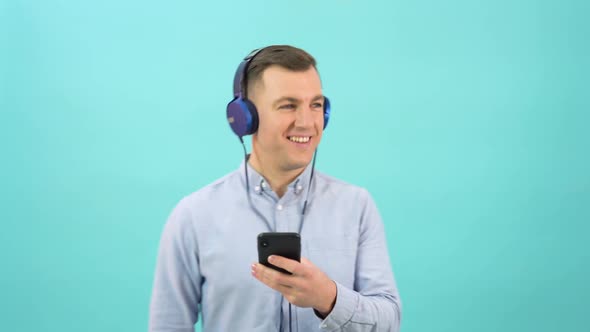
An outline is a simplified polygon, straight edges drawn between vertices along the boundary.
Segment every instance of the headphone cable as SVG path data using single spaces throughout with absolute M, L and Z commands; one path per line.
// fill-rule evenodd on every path
M 247 198 L 251 207 L 261 219 L 266 220 L 257 208 L 255 208 L 252 202 L 250 193 L 248 172 L 247 167 L 248 159 L 249 159 L 244 141 L 242 137 L 238 136 L 243 148 L 244 154 L 244 168 L 246 184 L 247 194 Z M 306 195 L 302 210 L 300 227 L 299 234 L 301 234 L 302 227 L 305 214 L 307 206 L 312 183 L 314 176 L 315 165 L 317 153 L 317 147 L 313 155 L 311 172 L 310 173 L 310 178 Z M 289 332 L 292 332 L 292 305 L 289 301 Z M 282 300 L 281 305 L 279 325 L 279 331 L 282 327 Z M 268 222 L 266 223 L 270 226 Z

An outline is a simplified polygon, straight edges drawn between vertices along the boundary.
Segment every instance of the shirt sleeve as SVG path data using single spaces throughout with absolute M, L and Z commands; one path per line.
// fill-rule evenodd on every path
M 395 281 L 388 253 L 383 223 L 373 200 L 367 191 L 363 190 L 362 200 L 364 207 L 361 219 L 359 244 L 358 245 L 354 289 L 350 289 L 336 282 L 337 288 L 337 295 L 334 307 L 330 313 L 320 324 L 320 330 L 325 331 L 344 331 L 349 332 L 372 331 L 395 332 L 399 331 L 401 322 L 401 302 Z
M 179 203 L 168 218 L 161 237 L 155 272 L 149 315 L 149 332 L 194 332 L 194 326 L 198 319 L 198 306 L 200 302 L 200 292 L 201 276 L 198 264 L 198 253 L 195 233 L 192 223 L 192 218 L 185 199 Z

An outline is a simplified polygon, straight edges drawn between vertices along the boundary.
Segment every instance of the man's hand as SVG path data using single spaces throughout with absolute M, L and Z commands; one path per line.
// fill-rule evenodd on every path
M 273 289 L 278 291 L 291 303 L 299 307 L 312 307 L 325 317 L 330 313 L 335 303 L 336 297 L 336 284 L 324 273 L 307 259 L 302 258 L 300 263 L 294 260 L 288 259 L 280 256 L 272 255 L 267 259 L 271 264 L 284 269 L 292 273 L 292 275 L 285 274 L 272 269 L 258 263 L 252 264 L 252 275 L 260 281 Z

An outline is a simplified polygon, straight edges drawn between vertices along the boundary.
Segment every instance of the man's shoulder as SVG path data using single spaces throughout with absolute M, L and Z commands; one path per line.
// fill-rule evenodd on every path
M 361 186 L 347 182 L 345 181 L 322 172 L 317 172 L 313 177 L 317 177 L 319 189 L 322 191 L 340 195 L 347 194 L 358 196 L 365 196 L 370 194 L 367 189 Z
M 212 201 L 218 201 L 227 195 L 236 191 L 236 187 L 239 183 L 240 179 L 240 174 L 238 170 L 235 170 L 227 174 L 206 185 L 195 191 L 190 193 L 183 198 L 181 202 L 183 202 L 192 206 L 203 204 L 211 204 Z
M 240 172 L 234 171 L 187 195 L 180 199 L 173 209 L 167 221 L 167 227 L 173 231 L 184 232 L 187 227 L 192 227 L 203 222 L 206 223 L 227 206 L 228 201 L 236 197 L 236 189 L 240 182 Z

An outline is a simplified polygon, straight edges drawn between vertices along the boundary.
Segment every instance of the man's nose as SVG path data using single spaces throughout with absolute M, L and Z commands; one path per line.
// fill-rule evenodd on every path
M 296 116 L 295 122 L 295 126 L 298 127 L 307 127 L 313 124 L 312 109 L 308 106 L 304 106 L 306 107 L 301 107 L 297 109 L 295 116 Z

